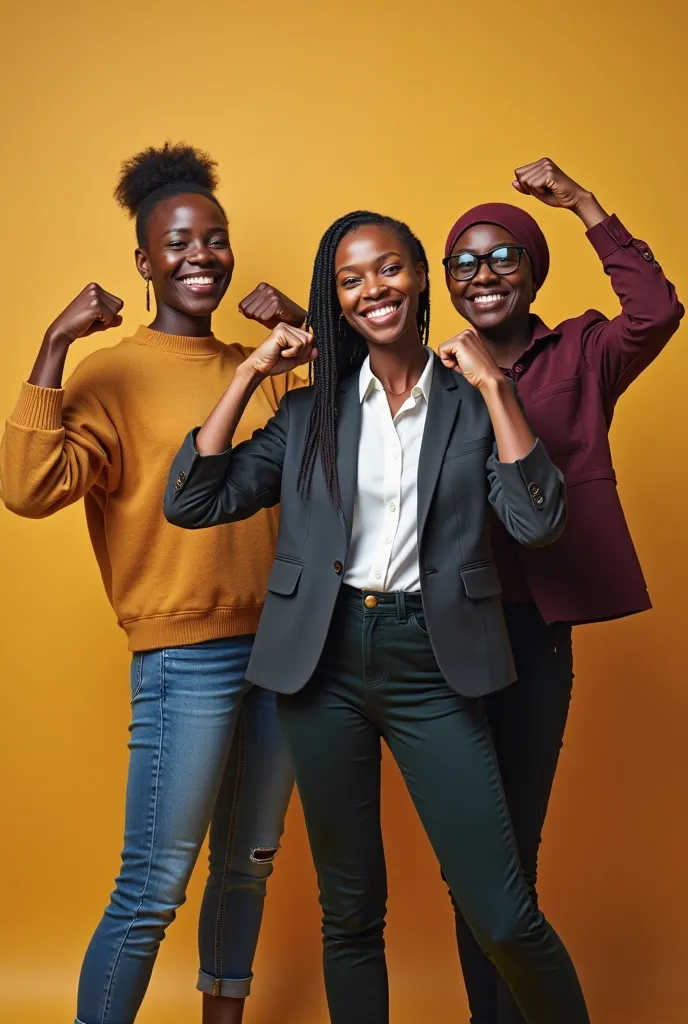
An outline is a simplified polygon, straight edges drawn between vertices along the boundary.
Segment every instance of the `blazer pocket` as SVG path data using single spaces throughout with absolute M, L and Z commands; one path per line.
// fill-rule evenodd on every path
M 460 569 L 461 576 L 467 596 L 473 600 L 478 600 L 498 596 L 502 591 L 500 579 L 495 564 L 486 564 Z
M 491 435 L 486 435 L 467 441 L 451 445 L 445 450 L 444 463 L 458 457 L 477 451 L 483 450 L 487 452 L 491 451 L 493 447 L 493 439 Z
M 303 564 L 295 562 L 282 560 L 278 555 L 274 563 L 267 582 L 267 591 L 284 596 L 292 596 L 296 591 L 303 569 Z

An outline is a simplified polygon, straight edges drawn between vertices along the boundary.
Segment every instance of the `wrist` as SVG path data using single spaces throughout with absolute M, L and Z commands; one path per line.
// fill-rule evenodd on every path
M 502 372 L 488 377 L 478 385 L 478 389 L 486 400 L 500 397 L 507 393 L 512 386 L 510 382 Z
M 607 214 L 595 197 L 591 192 L 583 191 L 573 207 L 573 211 L 579 218 L 588 230 L 606 218 Z
M 49 328 L 44 337 L 43 344 L 46 349 L 52 354 L 58 354 L 66 353 L 72 343 L 72 339 L 59 331 Z
M 234 379 L 244 388 L 253 391 L 263 382 L 267 375 L 257 370 L 250 359 L 244 362 L 237 368 Z

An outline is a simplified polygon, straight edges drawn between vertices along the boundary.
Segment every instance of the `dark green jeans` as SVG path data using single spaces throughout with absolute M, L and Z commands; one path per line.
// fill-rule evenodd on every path
M 325 982 L 332 1024 L 388 1024 L 388 989 L 383 937 L 387 890 L 380 820 L 381 737 L 385 740 L 396 760 L 455 899 L 478 942 L 497 967 L 529 1024 L 586 1024 L 589 1020 L 576 972 L 561 941 L 533 903 L 521 871 L 483 702 L 459 696 L 442 679 L 426 632 L 420 595 L 377 595 L 377 606 L 365 608 L 362 593 L 343 587 L 323 656 L 313 679 L 299 694 L 278 696 L 279 717 L 293 760 L 320 888 L 323 922 Z

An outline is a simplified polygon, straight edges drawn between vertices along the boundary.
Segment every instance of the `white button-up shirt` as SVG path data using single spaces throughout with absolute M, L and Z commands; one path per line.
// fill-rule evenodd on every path
M 361 367 L 359 379 L 359 394 L 362 407 L 358 462 L 358 476 L 351 539 L 344 581 L 347 585 L 363 590 L 415 592 L 421 590 L 417 536 L 417 471 L 433 375 L 434 358 L 429 348 L 426 367 L 407 399 L 393 418 L 383 386 L 371 372 L 369 358 Z

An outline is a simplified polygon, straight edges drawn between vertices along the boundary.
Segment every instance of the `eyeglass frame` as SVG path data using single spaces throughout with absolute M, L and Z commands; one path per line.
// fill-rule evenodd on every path
M 475 254 L 468 251 L 452 254 L 442 259 L 442 264 L 447 272 L 453 279 L 459 283 L 467 283 L 473 280 L 480 270 L 481 264 L 487 261 L 491 271 L 499 276 L 507 276 L 517 271 L 520 267 L 522 255 L 525 253 L 528 257 L 526 246 L 508 244 L 498 245 L 489 251 L 483 254 Z M 501 272 L 495 268 L 489 262 L 489 258 L 500 249 L 510 249 L 515 250 L 518 254 L 518 261 L 516 267 L 509 271 Z M 477 261 L 474 273 L 469 277 L 458 279 L 452 273 L 450 267 L 450 261 L 454 260 L 458 257 L 465 254 L 473 256 Z

